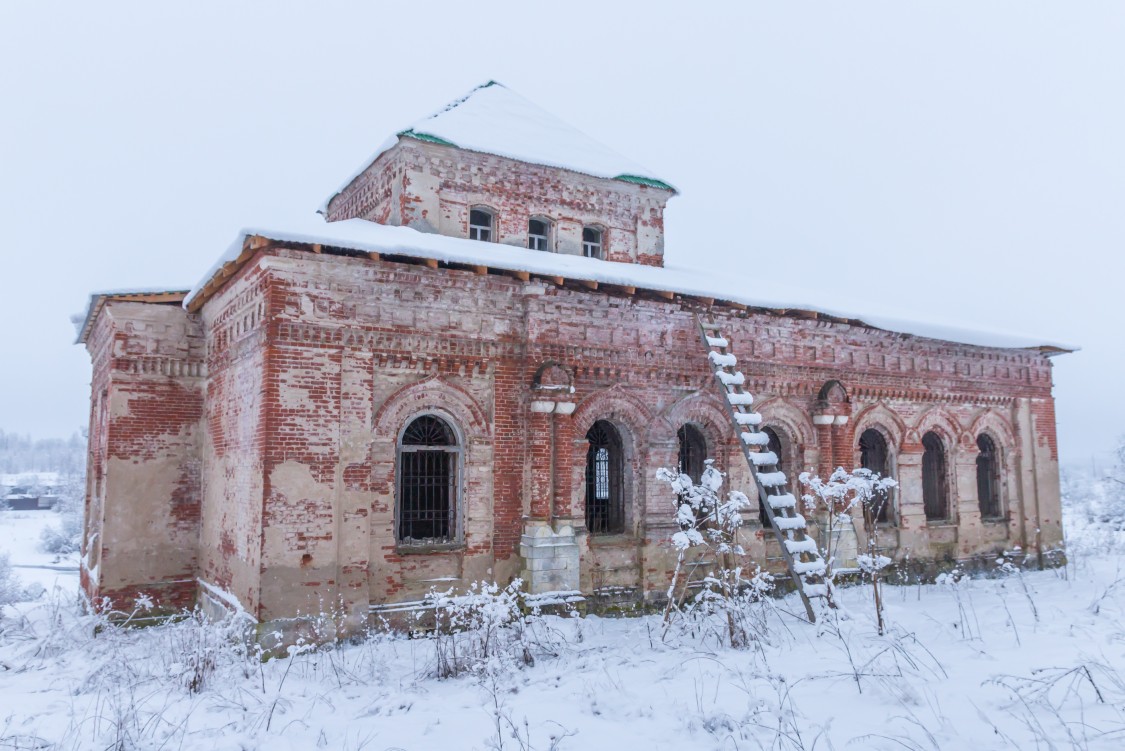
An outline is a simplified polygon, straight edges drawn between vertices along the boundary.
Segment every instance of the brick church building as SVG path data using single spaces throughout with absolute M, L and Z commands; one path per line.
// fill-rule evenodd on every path
M 1062 543 L 1051 356 L 1066 349 L 1007 337 L 867 319 L 790 301 L 754 297 L 746 280 L 714 278 L 692 268 L 665 268 L 663 215 L 675 188 L 498 84 L 489 83 L 395 136 L 304 226 L 245 230 L 195 289 L 94 294 L 79 334 L 93 362 L 82 586 L 89 598 L 127 609 L 140 592 L 166 607 L 241 608 L 263 623 L 331 609 L 351 629 L 375 613 L 409 606 L 431 588 L 521 577 L 532 592 L 577 591 L 587 595 L 659 600 L 669 580 L 673 521 L 668 487 L 653 479 L 657 467 L 678 465 L 693 474 L 712 456 L 738 489 L 751 481 L 700 340 L 695 314 L 708 311 L 728 332 L 774 450 L 787 474 L 863 465 L 892 476 L 900 483 L 881 522 L 888 556 L 913 560 L 964 560 L 1017 546 L 1040 555 Z M 777 566 L 778 545 L 756 514 L 746 520 L 744 543 L 756 563 Z M 670 248 L 671 259 L 689 260 L 691 248 Z

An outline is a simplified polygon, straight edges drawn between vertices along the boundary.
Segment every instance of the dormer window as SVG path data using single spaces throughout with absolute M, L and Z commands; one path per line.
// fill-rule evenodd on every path
M 493 242 L 493 235 L 494 215 L 490 210 L 482 208 L 475 208 L 470 211 L 469 228 L 469 239 L 489 242 Z
M 550 225 L 548 221 L 541 219 L 531 218 L 528 224 L 528 235 L 527 248 L 534 250 L 546 251 L 550 250 Z
M 591 258 L 603 258 L 603 231 L 594 227 L 584 227 L 582 234 L 583 256 Z

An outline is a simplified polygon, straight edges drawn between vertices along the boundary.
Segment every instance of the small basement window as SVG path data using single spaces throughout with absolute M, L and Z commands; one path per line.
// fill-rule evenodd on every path
M 528 227 L 528 236 L 527 247 L 533 250 L 546 251 L 550 250 L 549 246 L 550 230 L 550 224 L 545 220 L 533 218 L 529 220 Z
M 493 241 L 494 228 L 493 230 L 494 218 L 493 213 L 489 210 L 481 208 L 470 210 L 469 231 L 469 239 L 489 242 Z
M 594 227 L 584 227 L 582 232 L 583 250 L 583 256 L 591 258 L 603 258 L 603 231 Z

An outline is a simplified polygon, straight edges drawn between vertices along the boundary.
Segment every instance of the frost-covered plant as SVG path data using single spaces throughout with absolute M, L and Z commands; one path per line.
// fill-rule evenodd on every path
M 417 616 L 421 619 L 432 613 L 434 627 L 424 634 L 433 644 L 435 661 L 432 673 L 439 678 L 455 677 L 463 673 L 502 672 L 521 666 L 534 664 L 536 653 L 553 652 L 558 643 L 537 608 L 525 609 L 522 580 L 516 579 L 504 587 L 492 582 L 473 582 L 465 594 L 455 594 L 453 588 L 443 592 L 432 588 L 425 598 L 425 610 Z
M 0 617 L 3 617 L 3 607 L 19 602 L 34 599 L 40 595 L 43 587 L 34 587 L 24 586 L 15 575 L 10 564 L 9 556 L 6 552 L 0 554 Z
M 852 525 L 852 515 L 857 512 L 861 513 L 866 539 L 866 552 L 857 555 L 857 563 L 862 576 L 871 581 L 878 633 L 883 636 L 885 629 L 880 582 L 881 571 L 893 562 L 879 553 L 878 520 L 881 510 L 897 482 L 864 468 L 857 468 L 849 472 L 839 466 L 826 481 L 807 472 L 801 473 L 799 480 L 808 491 L 801 497 L 808 511 L 826 518 L 827 531 L 823 553 L 826 564 L 825 580 L 831 603 L 836 564 L 836 529 Z
M 47 526 L 41 529 L 39 547 L 42 552 L 54 554 L 60 556 L 69 555 L 79 551 L 81 542 L 82 522 L 80 515 L 72 513 L 61 513 L 59 524 Z
M 656 471 L 656 479 L 668 483 L 673 493 L 674 518 L 678 529 L 670 539 L 677 552 L 677 560 L 668 591 L 664 619 L 666 634 L 674 613 L 682 612 L 691 585 L 701 583 L 703 602 L 723 601 L 729 642 L 734 647 L 748 647 L 752 636 L 737 611 L 741 593 L 765 582 L 761 579 L 756 583 L 743 576 L 744 568 L 740 561 L 746 553 L 738 541 L 738 532 L 742 524 L 742 513 L 750 508 L 750 501 L 744 493 L 731 489 L 724 498 L 720 495 L 725 475 L 708 459 L 698 485 L 690 477 L 673 469 L 661 468 Z M 717 566 L 709 571 L 701 582 L 686 581 L 685 564 L 688 552 L 697 548 L 715 556 Z

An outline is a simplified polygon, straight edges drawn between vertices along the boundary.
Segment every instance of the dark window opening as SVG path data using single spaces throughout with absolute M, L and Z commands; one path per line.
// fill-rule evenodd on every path
M 923 498 L 924 509 L 927 520 L 948 520 L 950 516 L 948 489 L 947 467 L 945 450 L 941 440 L 934 432 L 928 432 L 923 437 L 922 442 L 924 451 L 922 464 Z
M 603 234 L 601 230 L 591 227 L 584 227 L 582 232 L 583 250 L 583 256 L 591 258 L 603 258 Z
M 472 209 L 470 212 L 469 229 L 469 239 L 490 242 L 493 240 L 493 223 L 494 219 L 493 215 L 490 211 L 483 209 Z
M 772 452 L 779 458 L 776 467 L 777 471 L 786 471 L 784 458 L 784 454 L 780 437 L 776 430 L 770 427 L 763 427 L 762 432 L 766 434 L 768 438 L 767 450 Z M 768 512 L 762 499 L 759 496 L 759 515 L 760 523 L 765 527 L 770 526 Z
M 701 431 L 693 425 L 685 424 L 679 430 L 677 434 L 679 441 L 679 472 L 689 476 L 695 484 L 699 484 L 705 467 L 706 453 L 706 441 Z
M 624 532 L 623 449 L 619 433 L 611 423 L 604 421 L 596 421 L 585 436 L 589 442 L 586 467 L 586 520 L 587 528 L 591 534 L 615 534 Z
M 976 439 L 979 452 L 976 462 L 976 467 L 978 498 L 981 516 L 986 519 L 997 519 L 1002 517 L 1002 511 L 1000 493 L 1001 484 L 999 456 L 994 442 L 988 435 L 982 434 Z
M 528 225 L 528 248 L 534 250 L 545 251 L 549 251 L 549 244 L 550 226 L 547 221 L 536 219 L 530 219 Z
M 397 538 L 400 542 L 420 544 L 447 543 L 454 540 L 456 531 L 455 516 L 457 497 L 457 473 L 459 449 L 455 434 L 449 425 L 437 417 L 426 415 L 413 420 L 404 433 L 399 450 L 398 487 L 399 493 Z
M 885 478 L 890 476 L 889 450 L 886 441 L 882 433 L 875 429 L 866 429 L 860 437 L 859 442 L 861 458 L 861 467 L 876 473 Z M 889 523 L 893 518 L 891 511 L 892 502 L 890 490 L 883 490 L 874 500 L 876 512 L 876 521 L 880 523 Z

